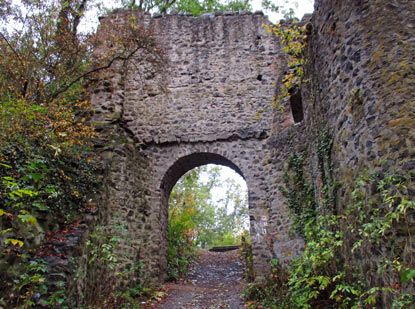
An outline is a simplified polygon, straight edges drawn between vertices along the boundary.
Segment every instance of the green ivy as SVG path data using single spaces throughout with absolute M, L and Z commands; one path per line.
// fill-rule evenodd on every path
M 318 135 L 316 141 L 315 148 L 317 155 L 318 170 L 321 181 L 321 192 L 319 192 L 320 202 L 319 200 L 320 211 L 325 214 L 332 213 L 336 213 L 336 200 L 337 192 L 339 185 L 334 179 L 333 174 L 333 166 L 331 158 L 331 154 L 333 143 L 332 137 L 330 135 L 327 128 L 324 128 Z
M 280 190 L 287 199 L 287 204 L 293 216 L 295 229 L 300 235 L 304 235 L 305 231 L 304 232 L 305 223 L 311 219 L 315 218 L 317 209 L 317 203 L 315 199 L 315 193 L 313 185 L 308 182 L 304 174 L 303 168 L 304 164 L 305 156 L 294 151 L 294 147 L 291 147 L 291 154 L 288 158 L 288 170 L 285 171 L 284 176 L 284 182 L 285 186 L 281 186 Z
M 47 233 L 61 230 L 70 223 L 77 220 L 87 209 L 88 200 L 95 191 L 99 183 L 99 179 L 104 167 L 100 161 L 87 147 L 79 148 L 74 147 L 60 153 L 44 144 L 36 144 L 26 143 L 12 144 L 1 144 L 0 149 L 0 241 L 1 245 L 0 260 L 0 291 L 10 291 L 15 289 L 22 275 L 26 275 L 25 265 L 36 259 L 36 254 Z M 16 300 L 12 297 L 4 298 L 4 302 L 9 306 L 15 302 L 37 303 L 38 301 L 22 294 L 9 293 L 25 299 Z M 40 299 L 51 297 L 49 289 L 41 289 L 36 292 Z M 54 294 L 55 302 L 63 298 L 58 295 Z
M 305 222 L 303 233 L 306 245 L 302 255 L 292 261 L 288 267 L 282 268 L 276 260 L 272 262 L 272 274 L 263 282 L 251 284 L 244 294 L 253 301 L 250 307 L 261 308 L 376 308 L 381 306 L 395 308 L 414 308 L 415 296 L 409 292 L 415 289 L 415 272 L 412 229 L 415 212 L 415 201 L 409 189 L 415 179 L 411 174 L 370 173 L 366 172 L 356 179 L 352 192 L 353 201 L 347 206 L 344 215 L 324 214 L 319 213 Z M 379 277 L 383 279 L 382 283 L 374 279 Z M 370 270 L 363 270 L 368 266 Z

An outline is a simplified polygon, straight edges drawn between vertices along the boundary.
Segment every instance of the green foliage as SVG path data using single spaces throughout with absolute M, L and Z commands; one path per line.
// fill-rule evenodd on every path
M 169 203 L 168 240 L 168 280 L 175 280 L 186 273 L 189 263 L 195 258 L 196 254 L 194 238 L 196 233 L 196 225 L 195 221 L 196 213 L 196 198 L 194 191 L 198 177 L 199 171 L 195 169 L 182 177 L 182 182 L 174 188 L 170 196 Z
M 275 1 L 271 0 L 262 0 L 261 2 L 262 8 L 263 10 L 267 12 L 267 11 L 277 13 L 282 13 L 284 17 L 284 19 L 288 20 L 292 20 L 294 19 L 295 11 L 298 7 L 298 1 L 290 1 L 286 0 L 282 1 L 277 1 L 278 5 L 277 5 Z
M 355 260 L 366 258 L 366 265 L 369 269 L 365 275 L 369 278 L 381 276 L 384 281 L 380 284 L 376 285 L 369 281 L 369 292 L 365 296 L 367 300 L 377 301 L 380 292 L 390 298 L 394 307 L 410 308 L 405 305 L 408 300 L 415 301 L 413 296 L 406 295 L 406 291 L 415 289 L 414 275 L 415 263 L 413 252 L 413 236 L 411 229 L 415 212 L 415 201 L 408 188 L 414 181 L 413 175 L 389 174 L 382 172 L 372 173 L 366 172 L 357 179 L 352 195 L 354 202 L 346 210 L 346 218 L 347 228 L 350 233 L 350 238 L 356 240 L 347 246 Z
M 212 0 L 145 0 L 138 1 L 132 0 L 122 0 L 121 3 L 123 7 L 132 8 L 145 12 L 150 12 L 169 13 L 173 10 L 185 13 L 191 13 L 195 16 L 199 16 L 204 13 L 223 11 L 237 11 L 241 10 L 246 11 L 251 11 L 252 7 L 249 0 L 228 0 L 224 1 Z
M 343 233 L 337 230 L 340 218 L 332 215 L 325 216 L 320 216 L 315 220 L 310 220 L 305 227 L 305 238 L 307 245 L 301 257 L 295 259 L 289 269 L 288 292 L 293 303 L 304 308 L 312 308 L 320 306 L 334 308 L 350 308 L 353 299 L 361 293 L 360 290 L 359 281 L 346 282 L 346 274 L 349 274 L 351 270 L 341 257 L 341 250 L 343 246 Z
M 407 292 L 414 289 L 414 260 L 411 249 L 413 238 L 411 231 L 412 218 L 415 213 L 415 203 L 407 187 L 413 180 L 411 175 L 389 175 L 385 173 L 365 173 L 357 179 L 352 193 L 353 201 L 347 208 L 345 215 L 319 214 L 305 223 L 304 229 L 305 249 L 301 256 L 293 260 L 289 266 L 282 268 L 276 260 L 272 264 L 272 274 L 263 282 L 251 284 L 245 293 L 247 297 L 253 300 L 250 307 L 283 308 L 372 308 L 386 305 L 395 308 L 413 308 L 414 296 Z M 380 282 L 373 279 L 380 276 L 384 280 Z M 381 295 L 387 301 L 382 304 Z M 398 236 L 402 240 L 397 243 Z
M 317 154 L 317 158 L 319 177 L 321 181 L 319 190 L 319 194 L 317 197 L 319 204 L 320 210 L 323 214 L 336 213 L 336 197 L 339 184 L 334 180 L 333 173 L 333 165 L 331 159 L 331 154 L 333 142 L 327 128 L 323 128 L 317 137 L 316 143 L 314 147 Z
M 303 166 L 305 158 L 303 154 L 296 153 L 292 147 L 291 154 L 288 159 L 288 170 L 285 170 L 284 175 L 284 181 L 285 187 L 281 185 L 280 190 L 287 199 L 287 204 L 294 218 L 294 225 L 297 232 L 301 235 L 305 234 L 304 228 L 306 223 L 315 218 L 317 214 L 317 203 L 315 199 L 315 193 L 313 185 L 308 182 L 304 174 Z
M 0 207 L 3 218 L 2 222 L 3 236 L 25 239 L 31 238 L 43 229 L 38 225 L 37 218 L 44 220 L 49 216 L 53 216 L 53 225 L 68 223 L 75 220 L 85 209 L 88 194 L 93 193 L 98 182 L 98 173 L 103 166 L 87 152 L 69 153 L 62 154 L 58 157 L 54 155 L 54 150 L 49 148 L 33 147 L 25 147 L 9 145 L 0 149 L 4 159 L 0 169 L 1 182 L 0 187 L 1 200 Z M 34 244 L 28 244 L 28 249 Z
M 244 260 L 245 264 L 245 278 L 250 282 L 254 281 L 255 275 L 253 265 L 252 243 L 250 235 L 248 231 L 244 231 L 241 235 L 241 255 Z
M 301 26 L 297 25 L 298 21 L 293 19 L 293 24 L 289 26 L 282 25 L 280 22 L 277 26 L 267 25 L 263 25 L 267 33 L 272 33 L 276 36 L 279 37 L 284 51 L 288 58 L 288 72 L 283 78 L 278 97 L 273 99 L 274 107 L 278 108 L 283 112 L 283 108 L 281 104 L 284 98 L 289 98 L 301 84 L 307 81 L 304 74 L 304 68 L 307 62 L 307 58 L 305 56 L 305 52 L 307 44 L 307 34 L 306 26 Z
M 48 265 L 45 261 L 38 259 L 30 259 L 24 255 L 20 257 L 24 263 L 21 264 L 23 269 L 14 277 L 13 281 L 7 282 L 11 293 L 9 297 L 4 296 L 0 298 L 0 304 L 8 307 L 21 308 L 39 307 L 39 306 L 59 308 L 69 308 L 63 305 L 66 298 L 64 293 L 65 289 L 65 282 L 60 281 L 57 283 L 53 293 L 50 293 L 46 275 L 48 271 Z
M 240 243 L 240 235 L 247 224 L 247 196 L 241 193 L 241 187 L 229 178 L 225 182 L 220 181 L 219 167 L 200 167 L 192 170 L 183 176 L 172 190 L 169 201 L 168 252 L 169 263 L 168 268 L 168 275 L 171 280 L 177 279 L 185 273 L 191 260 L 195 258 L 195 247 L 207 248 L 216 245 L 234 245 Z M 226 190 L 225 198 L 215 202 L 213 195 L 214 189 L 220 187 Z
M 109 69 L 115 60 L 127 62 L 138 50 L 151 57 L 153 69 L 162 62 L 162 54 L 151 35 L 132 18 L 129 23 L 105 31 L 103 36 L 81 34 L 78 28 L 88 9 L 94 5 L 92 0 L 79 0 L 69 1 L 59 0 L 41 1 L 24 1 L 18 5 L 10 1 L 0 15 L 0 47 L 2 54 L 0 61 L 0 237 L 1 253 L 0 264 L 0 289 L 10 296 L 24 273 L 23 263 L 34 260 L 36 250 L 44 241 L 47 234 L 62 229 L 69 223 L 77 219 L 89 210 L 89 199 L 95 194 L 104 166 L 100 158 L 93 153 L 91 145 L 94 129 L 87 121 L 91 113 L 89 99 L 90 90 L 86 85 L 92 86 L 97 74 Z M 91 53 L 100 46 L 107 46 L 107 53 Z M 7 304 L 18 301 L 9 296 L 2 301 Z M 35 294 L 51 292 L 42 288 Z M 24 301 L 29 303 L 33 301 L 29 294 Z M 60 295 L 54 295 L 56 302 Z
M 252 7 L 249 0 L 229 0 L 225 1 L 209 0 L 179 0 L 174 3 L 171 8 L 180 12 L 187 12 L 191 13 L 195 16 L 199 16 L 204 13 L 212 12 L 229 11 L 240 11 L 238 10 L 247 11 L 251 11 Z
M 104 263 L 108 268 L 113 269 L 117 267 L 120 263 L 116 250 L 122 238 L 126 236 L 126 228 L 125 224 L 120 224 L 114 223 L 109 226 L 104 226 L 100 225 L 96 227 L 94 233 L 90 234 L 86 244 L 89 248 L 89 259 L 88 263 L 90 264 L 95 261 L 99 261 Z
M 88 308 L 140 308 L 140 301 L 143 297 L 148 298 L 153 298 L 152 290 L 141 286 L 138 279 L 143 266 L 140 260 L 139 250 L 136 254 L 126 253 L 122 254 L 121 245 L 130 245 L 131 239 L 128 233 L 128 224 L 118 219 L 120 218 L 113 218 L 113 222 L 107 225 L 99 225 L 95 227 L 94 232 L 90 234 L 86 243 L 89 250 L 88 257 L 88 263 L 94 265 L 94 269 L 102 269 L 102 274 L 95 274 L 94 280 L 111 280 L 114 284 L 112 285 L 121 287 L 117 290 L 111 288 L 100 291 L 100 297 L 95 297 L 89 301 Z M 133 259 L 135 263 L 129 263 Z M 112 270 L 108 273 L 104 270 Z

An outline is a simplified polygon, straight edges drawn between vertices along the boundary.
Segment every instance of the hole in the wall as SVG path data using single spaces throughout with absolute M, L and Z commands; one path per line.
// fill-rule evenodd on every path
M 290 92 L 291 96 L 290 97 L 290 105 L 292 113 L 293 118 L 295 123 L 299 123 L 300 122 L 304 119 L 304 115 L 302 102 L 301 91 L 297 88 L 291 90 Z
M 258 74 L 257 76 L 257 80 L 260 81 L 262 81 L 262 74 Z

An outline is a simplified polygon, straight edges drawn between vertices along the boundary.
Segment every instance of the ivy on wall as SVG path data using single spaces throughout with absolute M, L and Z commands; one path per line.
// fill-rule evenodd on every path
M 403 174 L 386 167 L 381 171 L 365 171 L 350 184 L 342 184 L 351 188 L 351 200 L 340 209 L 337 200 L 340 185 L 334 177 L 332 160 L 333 139 L 317 115 L 313 114 L 311 119 L 316 130 L 314 142 L 308 144 L 308 148 L 299 153 L 290 145 L 291 150 L 284 173 L 284 185 L 280 187 L 292 216 L 295 233 L 302 236 L 305 241 L 305 247 L 301 256 L 294 258 L 288 266 L 275 259 L 271 261 L 271 274 L 262 282 L 251 283 L 245 293 L 252 308 L 375 308 L 383 306 L 394 308 L 413 308 L 415 284 L 414 236 L 415 210 L 415 200 L 409 188 L 413 187 L 415 175 L 410 173 Z M 273 27 L 267 26 L 267 31 L 279 36 L 289 59 L 288 72 L 282 81 L 279 97 L 275 101 L 276 106 L 282 111 L 281 100 L 290 97 L 295 88 L 307 81 L 304 76 L 304 65 L 307 64 L 305 53 L 307 37 L 305 29 L 295 26 L 289 29 L 279 26 Z M 313 159 L 316 163 L 315 171 L 307 171 Z M 358 100 L 362 100 L 360 91 Z
M 289 98 L 301 84 L 307 81 L 304 74 L 304 69 L 308 59 L 305 56 L 305 50 L 306 50 L 308 34 L 309 30 L 307 25 L 299 25 L 297 20 L 294 20 L 292 26 L 286 26 L 280 23 L 275 26 L 267 25 L 264 24 L 263 26 L 268 34 L 272 33 L 279 38 L 282 45 L 283 50 L 286 54 L 288 59 L 287 65 L 288 69 L 282 80 L 278 97 L 273 99 L 273 103 L 274 107 L 279 109 L 282 113 L 283 109 L 282 102 L 283 98 Z
M 295 229 L 305 240 L 305 249 L 301 256 L 294 259 L 288 267 L 283 267 L 277 259 L 271 261 L 272 273 L 264 282 L 252 283 L 245 292 L 246 297 L 254 301 L 249 304 L 254 308 L 264 307 L 277 308 L 373 308 L 381 306 L 388 306 L 392 308 L 412 308 L 415 298 L 412 292 L 415 287 L 415 260 L 413 254 L 414 241 L 415 201 L 409 189 L 415 181 L 415 175 L 410 173 L 405 174 L 393 173 L 386 169 L 382 172 L 363 172 L 352 185 L 352 200 L 345 208 L 344 212 L 338 214 L 335 199 L 339 185 L 334 180 L 330 158 L 332 143 L 327 130 L 323 130 L 314 145 L 318 161 L 318 176 L 321 186 L 316 185 L 304 171 L 310 151 L 297 153 L 292 146 L 291 154 L 288 158 L 284 186 L 280 188 L 287 200 L 287 205 L 291 211 Z

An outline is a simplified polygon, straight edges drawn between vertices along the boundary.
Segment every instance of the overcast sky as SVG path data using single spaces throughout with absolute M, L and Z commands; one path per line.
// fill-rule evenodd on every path
M 286 2 L 290 5 L 287 6 L 295 8 L 296 16 L 296 17 L 300 19 L 305 15 L 303 14 L 311 13 L 313 12 L 314 4 L 314 0 L 284 0 L 276 1 L 274 0 L 275 3 L 281 2 Z M 266 13 L 266 15 L 268 15 L 270 22 L 275 23 L 279 21 L 279 20 L 283 18 L 283 14 L 274 14 L 276 13 L 270 14 Z M 261 5 L 261 0 L 253 0 L 252 3 L 254 11 L 258 10 L 262 10 Z M 298 7 L 296 7 L 295 3 L 298 3 Z
M 291 7 L 295 8 L 296 17 L 300 19 L 302 18 L 304 14 L 311 13 L 313 12 L 314 0 L 274 0 L 275 3 L 287 3 L 287 7 Z M 81 24 L 81 28 L 88 28 L 86 29 L 96 28 L 98 22 L 98 18 L 94 12 L 89 12 L 90 16 L 86 16 L 86 17 Z M 276 23 L 283 18 L 283 14 L 274 14 L 276 13 L 271 14 L 265 13 L 269 19 L 271 23 Z M 262 10 L 261 5 L 261 0 L 252 0 L 253 11 Z M 110 4 L 115 2 L 112 0 L 105 0 L 104 2 L 106 6 L 112 6 Z

